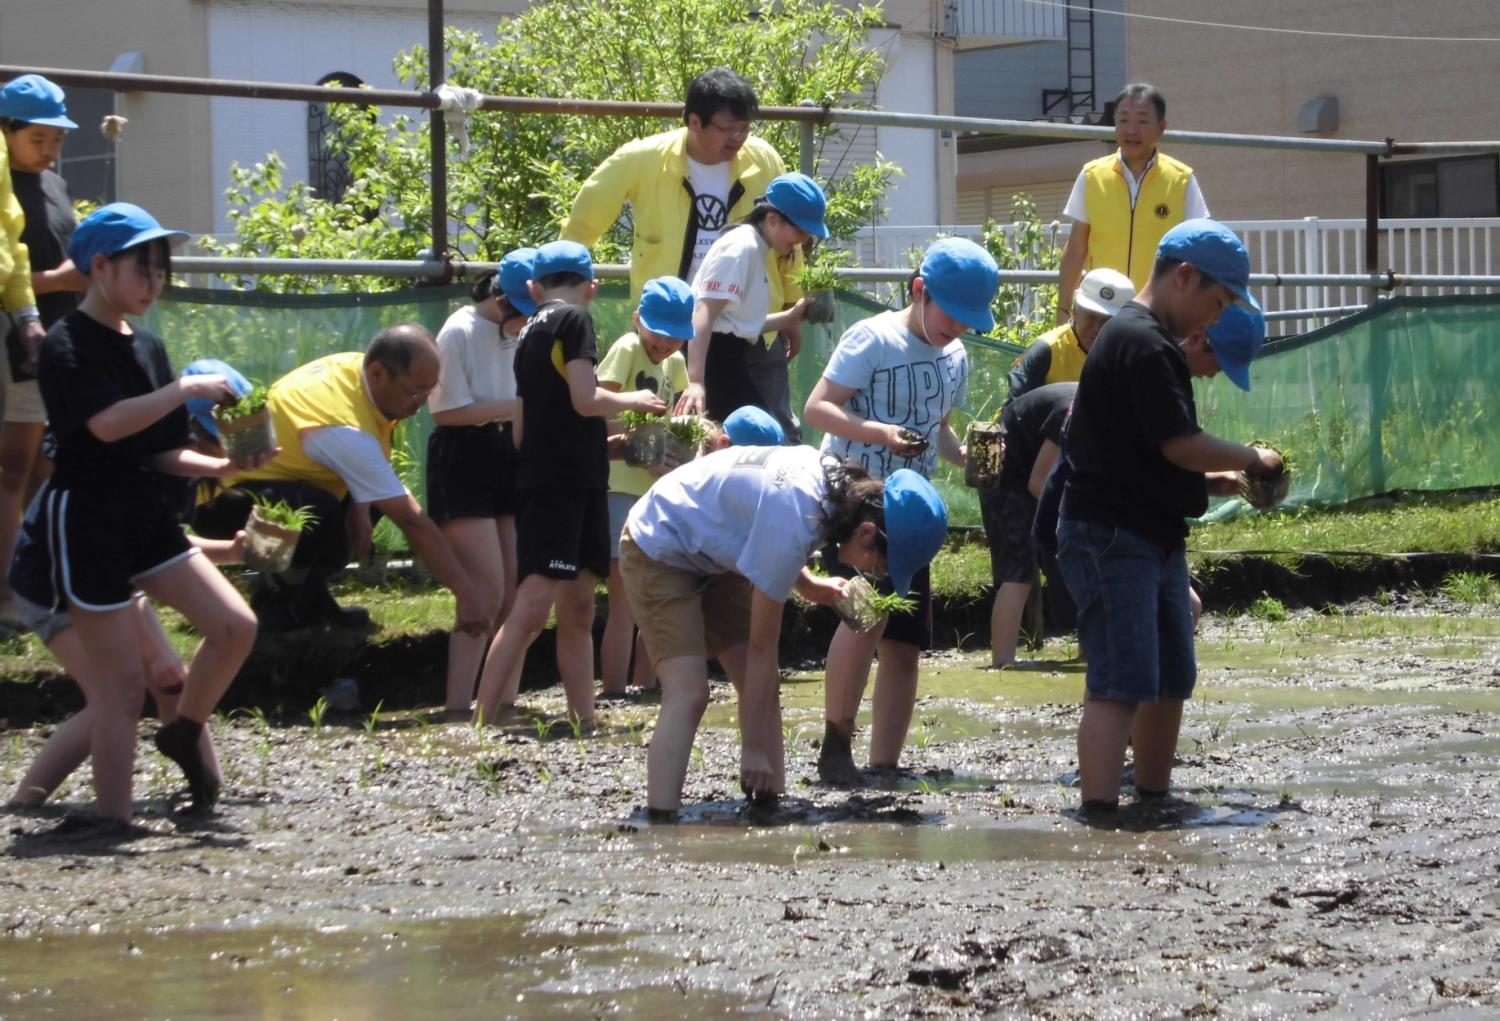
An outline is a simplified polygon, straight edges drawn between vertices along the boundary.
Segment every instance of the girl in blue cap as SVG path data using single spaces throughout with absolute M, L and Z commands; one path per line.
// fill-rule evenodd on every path
M 709 700 L 707 657 L 718 657 L 738 691 L 742 753 L 739 783 L 752 800 L 773 797 L 785 791 L 785 770 L 779 694 L 778 642 L 784 603 L 794 590 L 813 603 L 831 606 L 843 596 L 847 582 L 840 578 L 818 578 L 806 571 L 805 562 L 819 547 L 834 546 L 839 562 L 862 572 L 889 573 L 896 591 L 904 594 L 946 539 L 946 508 L 930 482 L 910 470 L 898 471 L 883 482 L 858 467 L 804 447 L 734 447 L 704 456 L 665 475 L 632 507 L 620 545 L 621 574 L 662 688 L 661 707 L 648 758 L 648 812 L 655 821 L 676 818 L 695 732 Z
M 998 266 L 983 248 L 966 239 L 950 238 L 931 244 L 910 283 L 911 301 L 902 310 L 888 311 L 856 323 L 843 334 L 803 411 L 808 425 L 824 430 L 823 452 L 850 459 L 879 477 L 904 468 L 930 478 L 939 457 L 962 466 L 966 455 L 949 423 L 950 412 L 966 403 L 968 358 L 960 336 L 970 328 L 984 333 L 995 326 L 989 307 L 999 284 Z M 830 645 L 826 665 L 826 725 L 817 769 L 824 782 L 852 786 L 863 782 L 850 750 L 854 722 L 877 648 L 879 664 L 870 752 L 871 766 L 893 768 L 898 764 L 915 702 L 919 654 L 932 644 L 930 579 L 924 570 L 914 584 L 915 611 L 894 615 L 863 633 L 841 623 Z
M 826 197 L 817 182 L 798 172 L 775 177 L 750 214 L 740 225 L 722 234 L 709 249 L 692 282 L 696 304 L 693 317 L 694 335 L 687 352 L 689 384 L 678 403 L 677 413 L 704 413 L 720 423 L 739 407 L 751 405 L 769 408 L 771 403 L 757 388 L 746 362 L 751 346 L 763 343 L 763 335 L 773 335 L 802 321 L 806 302 L 803 298 L 784 311 L 771 312 L 770 276 L 778 260 L 796 260 L 795 250 L 812 238 L 826 239 Z
M 517 409 L 514 361 L 520 333 L 536 306 L 526 292 L 534 250 L 525 249 L 506 254 L 497 272 L 482 275 L 471 291 L 474 302 L 451 315 L 435 338 L 441 363 L 438 383 L 427 403 L 436 426 L 429 438 L 426 468 L 427 510 L 475 581 L 491 588 L 499 611 L 490 633 L 472 634 L 455 629 L 450 635 L 444 710 L 450 715 L 467 717 L 490 636 L 506 617 L 517 586 L 516 509 L 516 457 L 512 425 Z
M 184 771 L 195 810 L 207 810 L 216 802 L 220 783 L 203 753 L 202 734 L 206 720 L 250 651 L 256 631 L 254 616 L 230 583 L 190 545 L 155 474 L 223 477 L 237 469 L 228 459 L 207 457 L 191 450 L 184 402 L 195 397 L 224 402 L 233 392 L 220 374 L 175 377 L 160 339 L 126 318 L 145 314 L 159 296 L 169 274 L 171 242 L 187 235 L 163 228 L 139 206 L 118 202 L 101 208 L 81 223 L 70 243 L 69 256 L 91 282 L 81 306 L 49 330 L 39 363 L 39 382 L 57 444 L 56 469 L 29 509 L 9 575 L 17 596 L 56 613 L 66 609 L 91 667 L 77 678 L 90 705 L 94 789 L 103 815 L 129 821 L 136 731 L 147 682 L 141 657 L 119 654 L 138 645 L 136 589 L 179 610 L 204 638 L 188 667 L 174 720 L 155 732 L 155 745 Z

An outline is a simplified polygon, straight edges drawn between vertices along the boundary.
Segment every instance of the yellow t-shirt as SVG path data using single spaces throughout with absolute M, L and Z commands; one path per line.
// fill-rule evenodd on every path
M 635 333 L 625 334 L 612 344 L 596 369 L 596 377 L 600 382 L 618 384 L 622 393 L 644 389 L 650 390 L 662 398 L 670 409 L 676 398 L 687 386 L 688 381 L 685 358 L 681 352 L 675 352 L 659 363 L 653 363 Z M 656 478 L 646 469 L 633 467 L 613 459 L 610 463 L 609 490 L 636 496 L 644 494 Z

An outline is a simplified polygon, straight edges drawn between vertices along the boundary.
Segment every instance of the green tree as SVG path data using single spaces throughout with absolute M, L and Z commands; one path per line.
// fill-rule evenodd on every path
M 545 0 L 500 25 L 493 45 L 474 33 L 451 29 L 444 35 L 449 82 L 493 94 L 679 103 L 694 75 L 712 66 L 731 66 L 751 81 L 764 105 L 794 105 L 807 98 L 825 105 L 857 106 L 883 74 L 882 55 L 865 42 L 868 30 L 883 23 L 878 6 L 846 6 L 826 0 L 781 0 L 769 8 L 747 0 Z M 250 167 L 233 167 L 228 199 L 237 239 L 219 247 L 227 255 L 320 258 L 412 259 L 431 247 L 427 115 L 382 117 L 366 108 L 336 104 L 331 148 L 347 157 L 354 184 L 335 202 L 314 196 L 306 184 L 285 182 L 286 166 L 275 153 Z M 449 248 L 468 259 L 493 261 L 512 247 L 551 240 L 583 181 L 619 144 L 669 126 L 649 119 L 479 112 L 469 119 L 470 152 L 462 159 L 450 140 L 448 182 Z M 830 192 L 830 225 L 844 238 L 880 213 L 883 193 L 896 167 L 884 161 L 850 168 L 818 166 L 819 172 L 839 175 Z M 798 126 L 787 122 L 760 122 L 756 131 L 776 147 L 789 167 L 798 166 Z M 420 91 L 428 89 L 426 48 L 416 47 L 394 57 L 400 81 Z M 263 284 L 289 291 L 351 286 L 336 278 L 262 278 Z M 595 250 L 600 261 L 623 261 L 628 250 L 628 225 L 620 224 Z M 836 127 L 818 130 L 819 155 L 839 133 Z
M 1061 258 L 1060 225 L 1055 221 L 1047 225 L 1041 221 L 1035 204 L 1027 194 L 1019 194 L 1013 200 L 1012 223 L 1003 225 L 991 220 L 984 227 L 981 243 L 996 260 L 1001 270 L 1057 270 Z M 997 327 L 988 336 L 1025 348 L 1056 324 L 1053 317 L 1057 295 L 1057 284 L 1039 285 L 1003 282 L 991 304 Z

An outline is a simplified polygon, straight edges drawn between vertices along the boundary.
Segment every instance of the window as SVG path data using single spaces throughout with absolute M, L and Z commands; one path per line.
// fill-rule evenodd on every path
M 308 181 L 315 196 L 337 202 L 353 182 L 346 155 L 330 151 L 329 140 L 337 126 L 329 113 L 328 103 L 309 103 L 308 108 Z M 346 72 L 334 72 L 322 78 L 316 83 L 321 86 L 333 84 L 347 88 L 357 88 L 364 83 L 357 77 Z
M 1388 163 L 1381 166 L 1381 216 L 1391 218 L 1464 217 L 1500 216 L 1500 176 L 1497 172 L 1497 155 L 1492 155 Z
M 69 117 L 80 126 L 66 137 L 57 170 L 67 183 L 72 199 L 84 199 L 97 204 L 105 204 L 116 201 L 115 143 L 104 136 L 100 128 L 104 116 L 115 113 L 115 95 L 114 91 L 69 86 L 65 92 Z

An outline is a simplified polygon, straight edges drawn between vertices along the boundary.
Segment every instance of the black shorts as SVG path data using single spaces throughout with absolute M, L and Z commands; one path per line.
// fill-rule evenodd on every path
M 469 517 L 491 518 L 512 515 L 517 513 L 516 478 L 516 455 L 510 428 L 491 423 L 478 426 L 439 426 L 430 434 L 427 449 L 426 478 L 427 514 L 438 523 Z
M 128 607 L 140 580 L 195 553 L 167 503 L 157 495 L 108 489 L 64 489 L 45 484 L 28 509 L 9 574 L 11 587 L 30 602 L 57 612 L 74 609 L 100 612 Z
M 712 336 L 704 371 L 705 409 L 708 417 L 722 423 L 729 414 L 741 407 L 753 405 L 771 412 L 767 400 L 753 377 L 748 360 L 752 350 L 752 342 L 732 334 L 715 332 Z
M 882 638 L 913 646 L 923 651 L 929 650 L 933 643 L 933 604 L 929 567 L 924 567 L 913 576 L 909 597 L 917 600 L 917 606 L 911 613 L 894 613 L 889 615 Z M 852 578 L 857 572 L 825 553 L 822 560 L 832 574 L 839 577 Z M 888 593 L 894 591 L 888 579 L 883 579 L 877 587 L 878 591 Z
M 983 525 L 989 545 L 992 575 L 995 586 L 1007 583 L 1035 583 L 1038 565 L 1038 551 L 1032 532 L 1038 503 L 1027 491 L 1006 487 L 991 487 L 980 491 L 980 503 Z
M 592 490 L 530 489 L 522 491 L 517 519 L 518 573 L 520 580 L 534 574 L 560 580 L 575 580 L 581 571 L 586 571 L 601 579 L 608 577 L 611 557 L 607 493 L 605 489 Z

